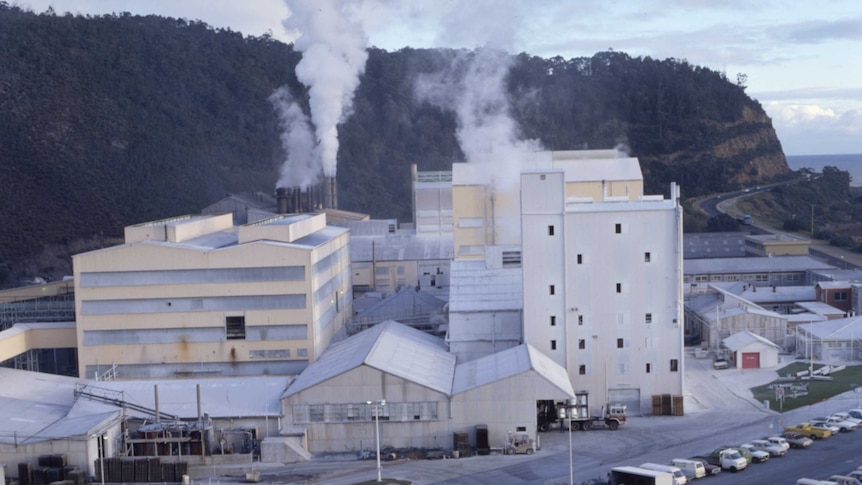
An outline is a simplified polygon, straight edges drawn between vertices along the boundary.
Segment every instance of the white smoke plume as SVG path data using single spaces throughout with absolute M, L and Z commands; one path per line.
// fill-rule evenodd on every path
M 337 126 L 351 114 L 354 94 L 364 70 L 367 58 L 366 39 L 360 23 L 354 20 L 355 2 L 343 0 L 285 0 L 291 15 L 282 22 L 288 31 L 298 34 L 294 42 L 294 49 L 302 54 L 302 58 L 295 68 L 298 80 L 309 88 L 309 100 L 312 122 L 314 126 L 318 146 L 319 162 L 325 176 L 334 178 L 337 168 L 337 155 L 339 146 Z
M 317 184 L 321 175 L 321 170 L 313 132 L 308 117 L 294 100 L 289 91 L 286 87 L 281 87 L 268 98 L 277 112 L 282 130 L 281 141 L 288 157 L 282 165 L 279 178 L 276 187 L 300 187 L 304 189 Z
M 458 120 L 457 138 L 468 163 L 487 164 L 489 173 L 494 174 L 495 184 L 508 187 L 518 183 L 521 162 L 531 153 L 543 149 L 537 140 L 524 139 L 518 126 L 512 117 L 506 83 L 513 57 L 501 50 L 485 47 L 474 51 L 461 51 L 457 53 L 448 69 L 444 72 L 419 78 L 416 85 L 416 93 L 419 99 L 455 112 Z

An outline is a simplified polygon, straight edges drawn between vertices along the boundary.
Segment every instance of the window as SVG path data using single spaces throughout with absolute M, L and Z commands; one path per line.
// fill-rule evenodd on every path
M 579 365 L 579 375 L 586 375 L 586 365 Z
M 650 363 L 646 363 L 645 366 L 645 371 L 647 374 L 651 373 L 651 365 Z
M 581 349 L 585 349 L 585 339 L 579 339 L 578 344 L 578 348 Z
M 617 341 L 617 348 L 624 348 L 624 339 L 622 338 L 618 338 Z
M 649 324 L 652 323 L 652 314 L 650 313 L 646 313 L 645 316 L 645 323 Z
M 621 283 L 617 283 L 616 286 L 616 291 L 617 293 L 621 293 L 622 291 L 622 285 Z
M 670 362 L 670 371 L 673 372 L 678 372 L 678 360 L 676 359 L 671 359 Z
M 548 228 L 548 235 L 550 236 L 554 236 L 555 228 L 553 225 L 549 225 Z
M 846 292 L 836 292 L 835 294 L 834 292 L 834 297 L 835 301 L 846 301 L 848 298 L 848 293 Z
M 556 340 L 551 340 L 550 344 L 551 346 L 551 350 L 556 350 Z
M 616 223 L 615 226 L 615 233 L 617 234 L 621 234 L 622 230 L 622 226 L 620 223 Z
M 556 316 L 550 316 L 550 325 L 552 326 L 556 326 Z
M 651 256 L 650 252 L 645 252 L 644 255 L 644 261 L 648 263 L 651 261 Z
M 245 316 L 228 316 L 225 323 L 226 333 L 226 339 L 245 339 Z
M 550 295 L 554 295 L 555 293 L 555 285 L 549 285 L 549 293 Z
M 578 325 L 583 325 L 584 323 L 584 319 L 583 315 L 579 315 L 578 318 Z
M 582 264 L 583 262 L 583 258 L 582 254 L 578 254 L 577 257 L 577 264 Z

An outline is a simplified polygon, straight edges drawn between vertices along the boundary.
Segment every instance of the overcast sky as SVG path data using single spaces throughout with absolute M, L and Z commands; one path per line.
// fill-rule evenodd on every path
M 771 117 L 786 155 L 862 153 L 862 2 L 855 0 L 647 0 L 617 2 L 590 0 L 375 0 L 362 3 L 357 15 L 362 18 L 369 45 L 395 51 L 402 47 L 474 47 L 490 43 L 515 53 L 522 52 L 547 58 L 559 55 L 565 58 L 588 56 L 610 48 L 634 56 L 686 59 L 689 63 L 724 72 L 734 83 L 739 72 L 747 75 L 747 93 L 760 102 Z M 8 3 L 40 13 L 52 6 L 57 13 L 94 14 L 127 12 L 185 18 L 255 36 L 269 32 L 274 37 L 288 42 L 293 39 L 281 23 L 290 13 L 283 0 L 12 0 Z

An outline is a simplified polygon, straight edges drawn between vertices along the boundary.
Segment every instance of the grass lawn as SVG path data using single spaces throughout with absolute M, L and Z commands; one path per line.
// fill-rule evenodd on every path
M 796 384 L 808 384 L 808 395 L 795 398 L 789 397 L 790 392 L 786 391 L 783 406 L 776 400 L 775 390 L 768 387 L 770 384 L 755 387 L 751 389 L 754 398 L 760 402 L 766 400 L 770 401 L 770 409 L 778 411 L 786 411 L 815 403 L 843 393 L 862 385 L 862 366 L 848 366 L 845 370 L 831 374 L 833 381 L 805 380 L 800 379 L 792 382 Z M 797 372 L 808 369 L 809 363 L 796 362 L 783 368 L 778 371 L 779 376 L 795 376 Z M 814 370 L 823 366 L 814 364 Z M 862 401 L 862 393 L 859 400 Z

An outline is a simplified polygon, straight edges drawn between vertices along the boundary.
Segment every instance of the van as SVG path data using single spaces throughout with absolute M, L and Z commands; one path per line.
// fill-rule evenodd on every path
M 673 481 L 674 485 L 685 485 L 688 481 L 686 476 L 680 468 L 674 466 L 651 463 L 645 463 L 639 466 L 640 468 L 669 473 L 673 475 L 674 479 Z
M 837 485 L 837 482 L 807 478 L 801 478 L 797 480 L 797 485 Z
M 673 459 L 671 462 L 671 466 L 679 468 L 686 475 L 687 479 L 691 480 L 704 477 L 706 476 L 706 470 L 702 462 L 688 459 Z

